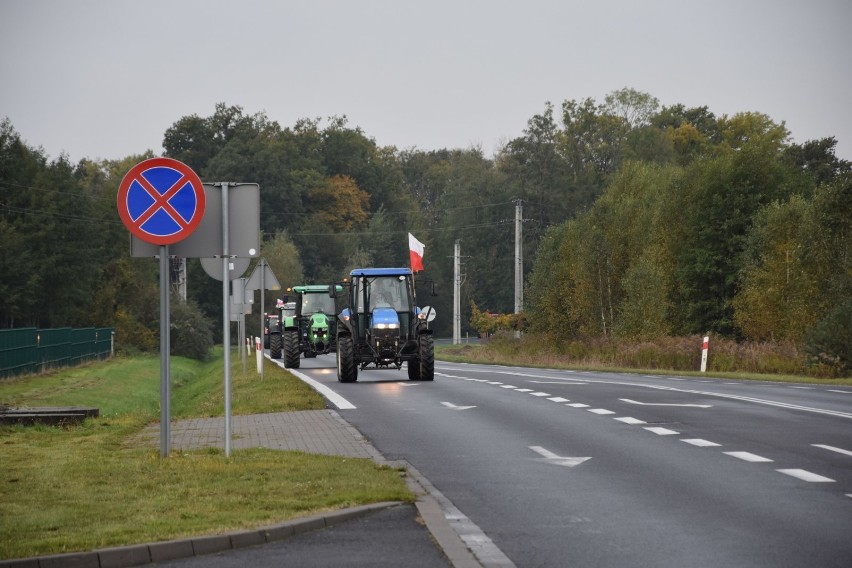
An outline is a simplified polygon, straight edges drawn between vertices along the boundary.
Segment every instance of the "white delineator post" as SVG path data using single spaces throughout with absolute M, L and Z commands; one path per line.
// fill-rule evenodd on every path
M 709 342 L 709 336 L 705 336 L 703 340 L 702 354 L 701 363 L 701 369 L 700 367 L 701 372 L 706 372 L 708 354 Z
M 262 365 L 263 357 L 262 342 L 262 338 L 256 336 L 255 340 L 256 352 L 256 357 L 257 373 L 262 375 Z

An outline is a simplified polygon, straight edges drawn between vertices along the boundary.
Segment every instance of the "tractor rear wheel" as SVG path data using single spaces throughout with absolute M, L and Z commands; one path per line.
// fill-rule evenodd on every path
M 299 336 L 298 331 L 293 331 L 285 331 L 283 334 L 284 340 L 284 346 L 285 368 L 300 368 L 300 355 Z
M 337 359 L 338 381 L 346 383 L 357 381 L 358 369 L 355 359 L 354 345 L 352 337 L 347 336 L 343 336 L 338 338 L 337 349 Z
M 280 359 L 282 352 L 282 342 L 280 333 L 275 333 L 270 335 L 269 339 L 270 349 L 270 357 L 273 359 Z

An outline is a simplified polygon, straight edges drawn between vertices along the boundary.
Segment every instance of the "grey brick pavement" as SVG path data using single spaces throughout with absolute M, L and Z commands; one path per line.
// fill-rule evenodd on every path
M 312 410 L 287 412 L 231 416 L 232 449 L 238 449 L 258 447 L 282 450 L 294 450 L 303 452 L 366 458 L 385 464 L 384 458 L 358 431 L 347 423 L 334 410 Z M 225 430 L 224 417 L 212 417 L 172 421 L 170 446 L 172 451 L 178 451 L 208 447 L 224 448 Z M 146 427 L 136 439 L 142 443 L 158 446 L 160 442 L 160 424 L 153 424 Z

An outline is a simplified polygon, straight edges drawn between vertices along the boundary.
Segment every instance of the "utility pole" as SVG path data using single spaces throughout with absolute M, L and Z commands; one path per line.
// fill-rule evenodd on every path
M 523 207 L 521 198 L 514 201 L 516 205 L 515 212 L 515 272 L 514 311 L 517 314 L 521 312 L 523 308 L 523 260 L 522 237 Z
M 453 345 L 460 344 L 460 326 L 461 322 L 460 303 L 460 287 L 461 283 L 460 264 L 460 240 L 456 239 L 454 246 L 454 281 L 453 328 Z

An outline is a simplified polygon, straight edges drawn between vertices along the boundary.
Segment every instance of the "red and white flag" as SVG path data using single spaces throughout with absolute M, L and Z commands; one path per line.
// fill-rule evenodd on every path
M 425 245 L 418 240 L 410 233 L 408 233 L 410 254 L 410 258 L 411 268 L 413 272 L 424 269 L 423 260 Z

